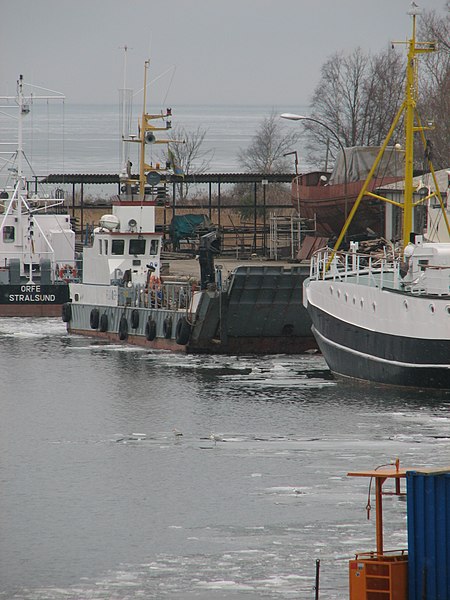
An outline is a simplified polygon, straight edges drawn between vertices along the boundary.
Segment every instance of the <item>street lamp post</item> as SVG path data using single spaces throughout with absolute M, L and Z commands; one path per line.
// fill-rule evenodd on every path
M 346 156 L 345 149 L 339 137 L 334 130 L 320 120 L 310 117 L 289 113 L 281 113 L 281 118 L 294 121 L 310 121 L 320 125 L 326 129 L 336 140 L 339 146 L 342 151 L 344 162 L 344 185 L 345 207 L 345 223 L 347 220 L 347 214 L 348 210 L 347 203 L 347 190 L 348 180 L 347 161 Z

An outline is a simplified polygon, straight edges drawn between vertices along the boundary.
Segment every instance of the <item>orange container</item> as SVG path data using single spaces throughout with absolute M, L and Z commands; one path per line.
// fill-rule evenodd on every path
M 404 553 L 400 554 L 384 555 L 379 556 L 368 554 L 357 555 L 356 558 L 349 562 L 349 578 L 350 600 L 408 600 L 408 556 Z

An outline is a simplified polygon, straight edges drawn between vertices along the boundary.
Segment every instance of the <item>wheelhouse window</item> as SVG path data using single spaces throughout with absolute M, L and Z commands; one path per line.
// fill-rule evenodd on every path
M 114 239 L 113 241 L 112 239 L 111 250 L 111 254 L 114 255 L 123 255 L 124 253 L 125 243 L 123 239 Z
M 5 226 L 3 229 L 3 242 L 8 243 L 13 243 L 15 240 L 15 227 L 13 226 Z
M 159 244 L 159 240 L 151 240 L 150 249 L 150 255 L 156 255 L 158 254 Z
M 99 253 L 100 255 L 103 254 L 103 250 L 102 241 L 101 239 L 97 240 L 99 241 Z
M 141 255 L 145 254 L 146 242 L 146 240 L 141 238 L 137 238 L 139 239 L 130 239 L 129 244 L 129 254 L 132 255 Z
M 104 241 L 104 251 L 105 255 L 108 255 L 108 241 L 106 238 Z

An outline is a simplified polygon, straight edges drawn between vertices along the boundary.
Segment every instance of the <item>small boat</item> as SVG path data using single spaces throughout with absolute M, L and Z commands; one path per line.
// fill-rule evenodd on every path
M 417 70 L 418 55 L 435 51 L 434 42 L 416 42 L 416 12 L 412 10 L 413 32 L 408 44 L 405 99 L 396 117 L 333 249 L 318 250 L 312 257 L 310 277 L 305 280 L 303 300 L 313 323 L 313 333 L 329 367 L 335 375 L 382 384 L 420 388 L 450 389 L 450 263 L 449 222 L 429 153 L 425 152 L 431 177 L 434 183 L 433 190 L 428 187 L 414 185 L 413 172 L 413 138 L 415 132 L 419 132 L 426 149 L 425 129 L 416 110 Z M 340 246 L 362 199 L 365 195 L 390 203 L 402 212 L 402 239 L 384 243 L 378 252 L 364 252 L 357 242 L 351 243 L 349 252 L 340 251 Z M 402 115 L 405 123 L 405 169 L 403 202 L 398 202 L 370 191 L 371 180 Z M 414 219 L 417 207 L 426 206 L 432 200 L 439 203 L 446 226 L 447 240 L 438 242 L 425 240 Z
M 30 193 L 23 171 L 24 158 L 23 143 L 23 120 L 30 111 L 30 99 L 25 96 L 23 88 L 24 84 L 21 74 L 17 83 L 17 94 L 14 98 L 2 96 L 3 100 L 15 100 L 19 111 L 19 129 L 17 150 L 14 154 L 14 161 L 7 162 L 13 181 L 5 186 L 0 192 L 0 316 L 27 316 L 47 317 L 60 315 L 62 305 L 69 300 L 69 282 L 78 278 L 75 257 L 75 234 L 71 226 L 71 219 L 65 207 L 63 190 L 57 190 L 54 196 Z M 33 101 L 40 98 L 50 99 L 54 97 L 32 96 Z
M 165 164 L 146 164 L 145 153 L 147 145 L 177 143 L 170 140 L 156 139 L 160 132 L 170 129 L 171 109 L 153 115 L 146 112 L 146 93 L 138 136 L 130 136 L 129 141 L 140 143 L 140 172 L 136 179 L 131 173 L 131 165 L 124 152 L 124 165 L 121 175 L 121 193 L 113 202 L 111 214 L 104 215 L 93 232 L 91 245 L 83 249 L 82 281 L 70 283 L 70 300 L 63 305 L 62 316 L 69 333 L 91 336 L 111 341 L 140 345 L 147 348 L 196 353 L 240 354 L 245 353 L 297 353 L 316 348 L 308 315 L 301 302 L 302 283 L 310 271 L 297 265 L 287 269 L 279 266 L 237 267 L 230 278 L 223 281 L 221 267 L 214 265 L 214 258 L 220 250 L 220 234 L 214 229 L 201 236 L 198 250 L 200 278 L 165 276 L 161 267 L 162 235 L 156 231 L 155 214 L 159 190 L 164 189 L 177 168 L 173 161 Z M 146 87 L 148 63 L 145 64 L 144 91 Z M 163 123 L 160 128 L 153 124 L 158 120 Z

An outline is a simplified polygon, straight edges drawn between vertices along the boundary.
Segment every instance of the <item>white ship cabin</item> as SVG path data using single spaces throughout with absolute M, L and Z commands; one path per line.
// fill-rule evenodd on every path
M 416 243 L 407 245 L 404 252 L 407 271 L 403 278 L 402 282 L 405 287 L 412 292 L 419 293 L 423 293 L 450 296 L 450 244 L 442 243 L 423 243 L 423 236 L 416 236 Z
M 6 283 L 5 278 L 10 278 L 10 283 L 19 283 L 18 278 L 29 277 L 30 263 L 32 267 L 32 277 L 39 280 L 44 271 L 47 284 L 63 276 L 59 273 L 66 267 L 74 268 L 75 264 L 74 258 L 75 234 L 71 227 L 69 214 L 53 214 L 45 212 L 46 208 L 45 202 L 39 199 L 39 206 L 34 206 L 34 201 L 32 197 L 28 202 L 31 210 L 25 214 L 8 203 L 2 206 L 0 217 L 0 269 L 3 274 L 2 283 Z M 50 200 L 51 209 L 55 204 L 55 200 Z
M 98 227 L 93 231 L 93 245 L 83 249 L 83 284 L 112 285 L 123 285 L 146 284 L 151 276 L 159 277 L 160 269 L 161 235 L 155 232 L 154 211 L 136 202 L 125 202 L 113 207 L 113 214 L 104 215 L 101 219 Z

